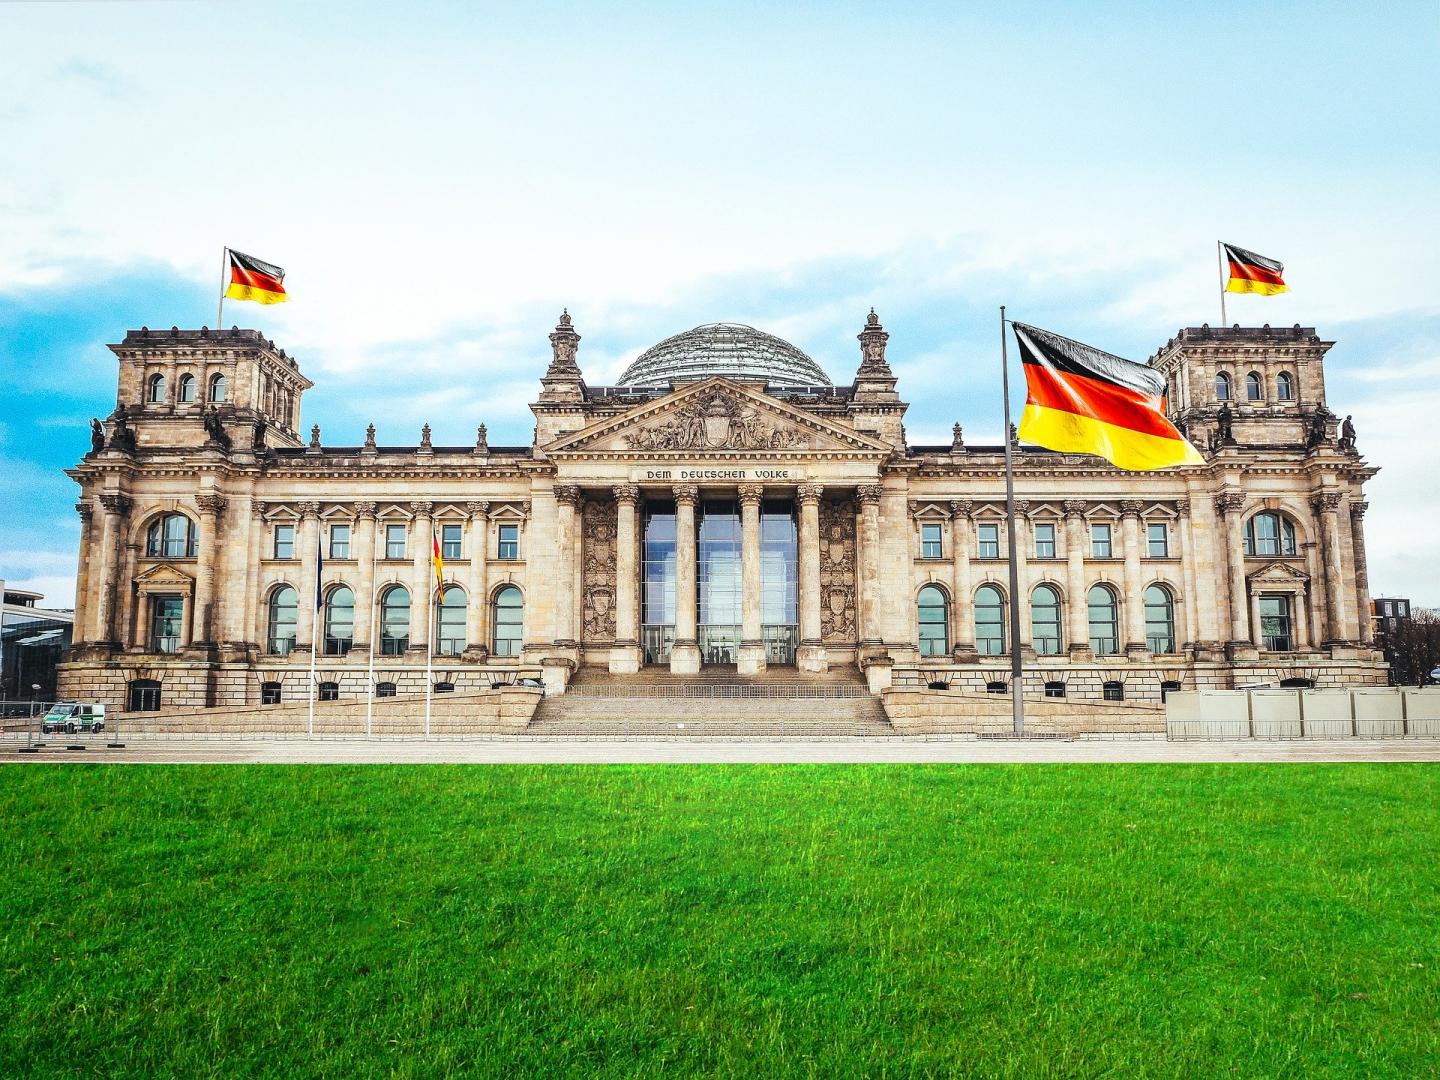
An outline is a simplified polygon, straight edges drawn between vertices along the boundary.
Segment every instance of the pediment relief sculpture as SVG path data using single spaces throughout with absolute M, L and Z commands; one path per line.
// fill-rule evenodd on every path
M 193 583 L 193 578 L 181 570 L 168 563 L 164 563 L 148 569 L 137 576 L 135 580 L 138 585 L 154 587 L 174 587 L 188 589 Z
M 1286 584 L 1305 583 L 1309 581 L 1309 575 L 1297 566 L 1282 562 L 1272 562 L 1246 576 L 1252 584 Z
M 720 450 L 807 449 L 811 442 L 806 434 L 761 415 L 760 411 L 731 391 L 719 389 L 699 395 L 679 408 L 668 413 L 658 422 L 629 431 L 625 437 L 630 448 L 644 450 Z

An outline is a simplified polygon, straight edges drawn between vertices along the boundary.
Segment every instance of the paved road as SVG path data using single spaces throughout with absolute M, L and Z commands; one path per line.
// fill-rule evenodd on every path
M 0 762 L 35 763 L 113 762 L 272 763 L 808 763 L 937 762 L 1155 762 L 1440 761 L 1440 739 L 1362 739 L 1263 741 L 1168 742 L 1156 739 L 1074 741 L 961 739 L 935 740 L 873 738 L 849 740 L 739 740 L 717 739 L 596 740 L 520 738 L 464 741 L 382 740 L 277 740 L 259 741 L 130 737 L 124 749 L 107 749 L 101 742 L 84 751 L 68 751 L 59 745 L 48 746 L 38 754 L 17 753 L 24 740 L 0 738 Z

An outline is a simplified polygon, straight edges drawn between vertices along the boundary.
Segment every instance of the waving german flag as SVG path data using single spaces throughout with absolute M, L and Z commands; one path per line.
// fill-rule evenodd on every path
M 1277 260 L 1271 259 L 1223 242 L 1221 246 L 1229 265 L 1229 276 L 1225 291 L 1236 293 L 1255 293 L 1265 295 L 1272 295 L 1288 291 L 1288 287 L 1283 280 L 1283 264 Z
M 1050 450 L 1096 454 L 1125 470 L 1146 470 L 1205 463 L 1203 458 L 1165 417 L 1165 381 L 1157 371 L 1049 332 L 1017 322 L 1013 325 L 1027 380 L 1027 400 L 1017 435 Z
M 231 249 L 227 249 L 230 273 L 230 280 L 225 292 L 227 298 L 253 301 L 264 304 L 286 302 L 288 298 L 283 283 L 285 272 L 282 268 Z

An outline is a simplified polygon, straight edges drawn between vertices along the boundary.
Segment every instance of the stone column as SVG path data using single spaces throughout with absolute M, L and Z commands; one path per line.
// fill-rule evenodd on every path
M 880 547 L 879 513 L 882 488 L 880 484 L 862 484 L 857 487 L 857 495 L 860 505 L 858 537 L 860 552 L 860 571 L 858 583 L 860 587 L 860 641 L 862 654 L 882 652 L 883 636 L 879 621 L 881 609 L 879 571 Z
M 698 643 L 698 596 L 696 530 L 696 506 L 698 498 L 698 487 L 694 485 L 676 485 L 673 489 L 676 506 L 676 615 L 675 639 L 671 655 L 671 672 L 685 674 L 697 674 L 700 669 L 700 655 Z
M 1086 586 L 1084 560 L 1088 540 L 1084 516 L 1085 502 L 1078 500 L 1069 500 L 1064 503 L 1067 570 L 1066 582 L 1067 600 L 1066 606 L 1069 653 L 1072 660 L 1085 661 L 1093 658 L 1089 640 L 1088 596 Z
M 354 638 L 351 650 L 354 655 L 367 654 L 376 631 L 376 607 L 374 589 L 376 526 L 376 503 L 372 501 L 361 501 L 354 504 L 355 515 L 352 554 L 356 561 L 355 581 Z
M 1350 501 L 1349 506 L 1356 590 L 1357 618 L 1360 641 L 1367 645 L 1373 645 L 1373 622 L 1371 616 L 1371 599 L 1368 581 L 1368 563 L 1365 544 L 1363 519 L 1369 504 L 1362 500 Z
M 557 541 L 555 546 L 556 560 L 554 569 L 555 607 L 555 646 L 564 649 L 578 648 L 578 623 L 576 617 L 575 554 L 577 547 L 577 517 L 581 503 L 580 489 L 574 485 L 557 485 L 554 489 L 557 506 Z
M 469 516 L 468 544 L 469 562 L 468 596 L 465 658 L 481 663 L 489 656 L 489 585 L 488 581 L 489 545 L 489 501 L 468 501 L 465 508 Z
M 423 657 L 428 651 L 431 629 L 428 624 L 433 618 L 431 568 L 433 517 L 433 501 L 414 501 L 409 504 L 413 514 L 410 535 L 412 566 L 410 588 L 411 600 L 409 653 L 416 657 Z
M 100 587 L 91 636 L 91 641 L 113 647 L 117 644 L 115 621 L 118 582 L 117 577 L 118 551 L 125 518 L 131 506 L 131 500 L 125 495 L 109 493 L 99 496 L 104 513 L 101 536 Z
M 1121 524 L 1123 551 L 1124 623 L 1125 653 L 1133 658 L 1145 659 L 1148 655 L 1148 643 L 1145 637 L 1143 605 L 1143 581 L 1141 561 L 1140 515 L 1144 504 L 1138 500 L 1125 500 L 1121 502 L 1122 519 Z
M 246 593 L 242 616 L 243 622 L 233 639 L 238 643 L 254 643 L 257 647 L 257 652 L 262 655 L 268 650 L 268 613 L 265 609 L 260 594 L 260 565 L 266 549 L 267 531 L 265 516 L 267 505 L 264 501 L 251 498 L 249 510 L 251 517 L 247 563 L 243 577 Z
M 1244 496 L 1233 491 L 1215 496 L 1215 507 L 1218 518 L 1217 527 L 1217 541 L 1225 553 L 1226 572 L 1229 584 L 1229 597 L 1231 646 L 1251 646 L 1253 642 L 1248 603 L 1241 524 Z
M 1176 540 L 1182 565 L 1182 579 L 1185 595 L 1178 603 L 1183 609 L 1184 644 L 1194 646 L 1200 634 L 1198 622 L 1198 593 L 1194 546 L 1191 535 L 1190 500 L 1181 499 L 1176 502 L 1177 518 Z M 1181 630 L 1177 624 L 1177 634 Z
M 301 520 L 300 534 L 297 540 L 301 567 L 301 583 L 298 596 L 295 653 L 308 653 L 315 645 L 317 638 L 317 619 L 323 619 L 323 611 L 316 611 L 315 601 L 319 568 L 317 562 L 319 527 L 318 513 L 320 504 L 314 500 L 298 503 Z
M 762 673 L 767 665 L 762 626 L 761 517 L 763 484 L 740 484 L 738 490 L 741 513 L 741 571 L 742 585 L 741 640 L 737 660 L 737 672 L 743 676 Z
M 638 557 L 638 522 L 639 488 L 633 484 L 624 484 L 613 487 L 616 509 L 615 640 L 610 651 L 609 670 L 614 673 L 632 674 L 639 671 L 642 659 L 639 638 L 638 592 L 640 575 Z
M 87 501 L 76 503 L 75 509 L 80 518 L 80 539 L 76 583 L 74 633 L 73 644 L 83 644 L 89 637 L 92 611 L 89 605 L 88 594 L 91 560 L 94 554 L 92 547 L 94 537 L 92 528 L 93 504 Z
M 202 649 L 208 649 L 215 640 L 214 630 L 218 621 L 213 610 L 215 603 L 215 568 L 217 555 L 220 548 L 220 528 L 226 504 L 225 497 L 213 493 L 199 494 L 196 500 L 200 515 L 199 542 L 195 591 L 194 615 L 191 637 L 192 642 Z
M 797 592 L 800 639 L 796 655 L 797 667 L 803 672 L 828 672 L 828 659 L 823 643 L 820 573 L 821 555 L 820 546 L 819 505 L 823 492 L 821 484 L 800 484 L 796 493 L 799 505 L 797 558 L 798 566 Z
M 1349 644 L 1347 611 L 1344 596 L 1345 590 L 1342 549 L 1337 512 L 1341 497 L 1337 492 L 1325 492 L 1311 499 L 1312 509 L 1320 523 L 1320 531 L 1323 541 L 1323 554 L 1322 565 L 1325 578 L 1324 582 L 1327 632 L 1326 644 Z
M 974 627 L 973 584 L 970 560 L 973 542 L 970 515 L 974 506 L 970 500 L 950 501 L 951 521 L 953 578 L 950 634 L 953 644 L 952 655 L 956 662 L 974 662 L 978 658 L 974 642 Z

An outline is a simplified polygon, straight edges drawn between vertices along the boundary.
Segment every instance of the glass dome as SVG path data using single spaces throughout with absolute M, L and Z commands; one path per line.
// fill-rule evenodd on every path
M 767 379 L 769 383 L 794 386 L 832 386 L 831 381 L 814 360 L 790 343 L 746 325 L 734 323 L 715 323 L 699 326 L 666 339 L 643 352 L 621 376 L 620 386 L 664 386 L 677 379 L 694 379 L 717 375 Z

